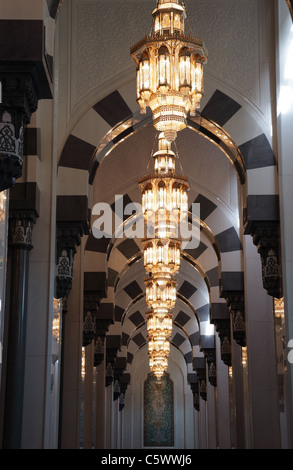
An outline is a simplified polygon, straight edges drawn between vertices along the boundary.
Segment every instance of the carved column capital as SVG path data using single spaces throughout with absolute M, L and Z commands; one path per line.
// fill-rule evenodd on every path
M 13 71 L 8 68 L 5 72 L 0 65 L 0 79 L 2 86 L 2 103 L 0 103 L 0 192 L 13 187 L 17 179 L 21 177 L 22 173 L 24 130 L 25 125 L 29 124 L 31 118 L 31 114 L 37 110 L 38 104 L 38 95 L 30 71 Z
M 232 362 L 231 355 L 231 333 L 230 320 L 226 319 L 221 320 L 217 319 L 214 323 L 220 339 L 221 351 L 221 358 L 224 363 L 228 366 L 231 366 Z
M 278 298 L 282 298 L 282 280 L 280 252 L 280 233 L 279 224 L 266 224 L 262 223 L 262 224 L 255 225 L 252 235 L 254 245 L 257 247 L 257 250 L 260 255 L 262 264 L 262 272 L 263 286 L 271 296 Z
M 33 218 L 29 215 L 10 213 L 9 220 L 9 246 L 12 248 L 22 249 L 30 251 L 33 247 L 32 242 L 32 233 L 33 227 L 35 223 L 35 218 Z
M 239 346 L 246 347 L 246 333 L 245 314 L 245 310 L 244 291 L 226 291 L 224 294 L 225 299 L 231 315 L 233 338 Z
M 279 299 L 283 296 L 280 248 L 280 220 L 279 199 L 279 195 L 259 195 L 257 196 L 249 195 L 247 199 L 247 206 L 244 210 L 243 216 L 244 222 L 244 233 L 252 236 L 253 242 L 257 249 L 261 259 L 262 267 L 263 287 L 267 290 L 268 294 Z
M 197 358 L 193 358 L 193 369 L 195 370 L 199 387 L 199 392 L 200 396 L 203 400 L 207 400 L 206 379 L 206 367 L 205 358 L 203 357 L 195 357 Z
M 72 286 L 74 257 L 76 253 L 76 249 L 80 245 L 82 236 L 89 233 L 89 221 L 88 200 L 86 196 L 57 196 L 56 223 L 56 275 L 55 298 L 62 298 L 70 293 Z
M 85 347 L 91 343 L 95 338 L 96 330 L 95 332 L 96 326 L 94 314 L 92 311 L 88 310 L 87 311 L 84 316 L 83 327 L 83 347 Z
M 217 379 L 216 360 L 216 350 L 214 349 L 207 349 L 209 350 L 204 350 L 204 352 L 208 368 L 208 379 L 211 385 L 215 387 L 217 386 Z
M 96 367 L 101 364 L 104 358 L 104 337 L 102 337 L 98 335 L 95 339 L 94 358 L 94 366 Z
M 128 385 L 129 385 L 130 381 L 130 374 L 128 373 L 123 373 L 121 378 L 120 385 L 119 407 L 119 411 L 122 411 L 125 405 L 125 397 Z
M 96 337 L 96 320 L 97 310 L 101 300 L 97 293 L 89 292 L 84 291 L 84 309 L 83 340 L 83 345 L 84 347 L 91 343 Z
M 199 389 L 198 378 L 196 373 L 191 373 L 193 374 L 188 374 L 187 379 L 189 384 L 192 391 L 193 397 L 193 405 L 195 410 L 198 411 L 199 411 L 200 407 L 199 406 Z
M 29 251 L 33 248 L 32 241 L 32 235 L 33 227 L 37 221 L 39 209 L 39 191 L 37 185 L 34 183 L 19 183 L 10 191 L 9 206 L 9 226 L 8 241 L 10 248 L 21 249 Z
M 71 227 L 67 225 L 63 226 L 61 223 L 57 223 L 57 230 L 56 237 L 57 235 L 56 248 L 56 287 L 55 298 L 61 298 L 69 294 L 72 287 L 74 257 L 76 253 L 76 249 L 80 244 L 80 232 L 78 227 Z
M 193 383 L 195 384 L 191 384 L 191 388 L 193 395 L 193 404 L 194 408 L 196 411 L 200 411 L 200 404 L 199 397 L 200 399 L 199 390 L 199 384 L 197 383 Z
M 97 311 L 95 320 L 96 322 L 96 327 L 95 348 L 94 359 L 95 365 L 99 365 L 103 361 L 104 357 L 104 349 L 105 339 L 110 325 L 114 323 L 114 308 L 112 303 L 100 303 Z M 108 357 L 109 360 L 109 354 Z M 106 359 L 107 362 L 107 356 Z
M 113 382 L 114 378 L 114 365 L 116 360 L 117 354 L 121 347 L 121 337 L 117 335 L 107 335 L 106 338 L 106 386 L 110 385 Z
M 197 377 L 198 375 L 199 390 L 199 394 L 201 398 L 205 401 L 207 400 L 207 393 L 206 374 L 206 369 L 202 369 L 198 368 L 200 369 L 196 369 Z
M 21 129 L 24 125 L 29 124 L 32 114 L 37 110 L 38 106 L 39 95 L 35 83 L 33 76 L 33 66 L 20 67 L 22 68 L 10 65 L 5 71 L 4 66 L 0 66 L 0 80 L 2 84 L 2 102 L 0 106 L 1 113 L 8 112 L 11 116 L 12 124 L 14 125 L 16 137 L 18 137 Z
M 97 321 L 97 317 L 98 309 L 100 305 L 102 298 L 106 296 L 106 274 L 97 272 L 84 272 L 84 318 L 83 341 L 83 345 L 86 346 L 91 343 L 92 340 L 96 339 Z M 103 345 L 103 340 L 105 333 L 100 331 L 100 328 L 98 328 L 98 335 Z M 97 351 L 100 347 L 99 343 L 95 346 L 97 346 Z

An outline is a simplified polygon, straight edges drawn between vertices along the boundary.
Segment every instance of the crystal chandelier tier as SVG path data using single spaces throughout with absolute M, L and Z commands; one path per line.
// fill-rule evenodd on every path
M 144 267 L 148 276 L 145 280 L 146 296 L 146 302 L 150 310 L 147 313 L 148 349 L 150 369 L 159 380 L 168 368 L 168 358 L 170 350 L 170 339 L 172 332 L 172 311 L 175 307 L 177 296 L 177 286 L 176 275 L 179 271 L 181 258 L 181 247 L 182 243 L 179 231 L 180 221 L 188 215 L 188 197 L 189 185 L 186 177 L 176 175 L 175 163 L 176 155 L 171 149 L 171 143 L 166 140 L 164 133 L 160 133 L 158 140 L 158 150 L 153 154 L 154 172 L 140 179 L 139 184 L 142 194 L 142 210 L 148 236 L 142 240 Z
M 185 34 L 185 20 L 186 14 L 185 7 L 180 4 L 179 0 L 158 0 L 157 5 L 152 14 L 153 18 L 152 34 L 146 36 L 131 48 L 131 56 L 137 65 L 137 99 L 142 113 L 146 112 L 147 106 L 152 110 L 154 127 L 160 132 L 164 132 L 165 138 L 171 142 L 175 140 L 178 132 L 186 127 L 186 120 L 188 113 L 195 115 L 196 111 L 200 106 L 200 102 L 204 92 L 203 81 L 203 65 L 207 63 L 207 52 L 201 39 Z

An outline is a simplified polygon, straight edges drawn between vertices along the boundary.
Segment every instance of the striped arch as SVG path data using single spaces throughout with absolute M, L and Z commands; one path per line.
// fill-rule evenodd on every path
M 234 100 L 216 88 L 210 95 L 205 97 L 205 106 L 195 118 L 188 120 L 188 129 L 197 133 L 207 139 L 223 153 L 236 172 L 242 191 L 244 209 L 248 214 L 257 204 L 267 208 L 271 206 L 270 202 L 278 197 L 275 185 L 276 161 L 268 138 L 247 110 Z M 151 124 L 152 118 L 149 112 L 146 116 L 141 116 L 133 106 L 133 99 L 128 102 L 134 84 L 130 83 L 129 90 L 125 87 L 116 90 L 90 108 L 73 128 L 64 145 L 60 155 L 58 171 L 58 187 L 61 192 L 74 193 L 88 197 L 90 209 L 95 201 L 91 200 L 95 177 L 105 160 L 111 158 L 111 152 L 125 140 L 130 138 L 137 131 Z M 243 274 L 242 247 L 238 224 L 227 213 L 225 207 L 201 187 L 191 202 L 200 202 L 202 227 L 201 234 L 203 238 L 198 248 L 189 252 L 187 247 L 182 258 L 195 272 L 197 267 L 202 266 L 202 275 L 207 281 L 205 285 L 207 296 L 204 302 L 199 303 L 195 292 L 188 300 L 186 292 L 181 295 L 189 301 L 201 316 L 201 327 L 206 333 L 207 327 L 220 311 L 227 309 L 225 299 L 220 297 L 222 285 L 240 285 Z M 145 342 L 145 326 L 125 344 L 130 320 L 122 324 L 121 320 L 127 307 L 129 318 L 137 312 L 143 316 L 143 309 L 137 309 L 141 301 L 146 306 L 143 297 L 143 282 L 135 276 L 128 286 L 128 291 L 119 297 L 117 293 L 125 276 L 138 265 L 141 254 L 141 247 L 138 240 L 120 240 L 117 244 L 110 239 L 97 239 L 90 233 L 86 244 L 85 265 L 90 264 L 90 270 L 103 271 L 107 273 L 108 297 L 102 301 L 113 303 L 115 320 L 108 333 L 122 336 L 122 346 L 118 356 L 126 357 L 129 372 L 133 355 Z M 185 350 L 184 355 L 201 358 L 200 333 L 188 327 L 186 339 L 193 341 L 191 351 Z M 194 284 L 183 277 L 180 281 L 179 289 L 187 289 Z M 129 191 L 123 195 L 123 207 L 133 200 L 133 193 Z M 192 373 L 192 363 L 188 362 L 188 372 Z M 182 330 L 175 332 L 182 335 Z
M 252 219 L 258 207 L 263 207 L 262 215 L 264 219 L 271 220 L 275 215 L 278 204 L 278 194 L 275 186 L 276 164 L 275 158 L 269 142 L 259 125 L 253 120 L 247 110 L 228 96 L 219 90 L 214 90 L 210 97 L 205 97 L 206 104 L 200 114 L 192 121 L 188 120 L 188 126 L 204 136 L 216 145 L 223 151 L 235 169 L 244 188 L 243 203 L 247 221 L 252 211 Z M 64 180 L 72 182 L 72 187 L 66 191 L 76 191 L 89 197 L 89 207 L 91 207 L 90 194 L 95 175 L 105 158 L 110 158 L 111 151 L 121 142 L 128 138 L 142 126 L 151 122 L 151 115 L 143 117 L 132 109 L 133 105 L 126 102 L 131 93 L 124 87 L 110 94 L 93 106 L 80 120 L 67 139 L 60 156 L 59 165 L 59 174 L 60 188 Z M 223 262 L 239 255 L 240 242 L 236 227 L 227 226 L 220 232 L 214 232 L 224 247 L 225 253 Z M 106 248 L 106 241 L 95 241 L 90 236 L 89 244 L 92 250 L 93 244 L 100 253 Z M 216 216 L 217 211 L 213 211 L 209 216 L 209 220 Z M 133 86 L 131 82 L 128 87 L 132 90 Z M 231 248 L 235 252 L 232 256 Z
M 125 340 L 125 330 L 120 327 L 126 312 L 128 316 L 138 311 L 137 302 L 141 303 L 144 299 L 143 290 L 144 267 L 141 261 L 142 254 L 140 240 L 125 238 L 110 241 L 106 255 L 108 263 L 108 297 L 115 306 L 115 324 L 110 329 L 109 335 L 113 332 L 121 334 L 122 338 L 122 345 Z M 190 266 L 191 270 L 195 269 L 200 272 L 202 279 L 202 288 L 206 288 L 206 295 L 204 299 L 199 299 L 197 290 L 192 283 L 186 280 L 188 269 L 183 265 L 184 276 L 179 280 L 179 289 L 178 294 L 186 303 L 190 302 L 200 314 L 203 335 L 210 326 L 210 309 L 209 298 L 217 304 L 224 300 L 219 298 L 219 263 L 222 253 L 228 252 L 234 245 L 229 238 L 225 241 L 229 249 L 225 249 L 225 243 L 221 243 L 222 238 L 224 241 L 223 231 L 219 231 L 220 235 L 217 240 L 205 222 L 201 221 L 201 242 L 198 248 L 184 253 L 182 263 Z M 217 206 L 199 194 L 195 200 L 203 205 L 202 215 L 206 219 L 216 210 Z M 126 274 L 137 264 L 141 264 L 137 269 L 140 275 L 126 276 L 136 280 L 128 283 L 122 290 L 122 298 L 114 295 Z M 189 337 L 194 337 L 195 331 L 188 331 Z M 141 312 L 148 310 L 145 301 Z M 199 260 L 206 269 L 199 269 Z M 126 358 L 132 357 L 127 352 L 122 356 Z M 130 202 L 130 198 L 126 194 L 125 201 Z M 194 273 L 190 271 L 190 279 L 194 277 Z M 209 285 L 214 292 L 211 296 Z M 194 356 L 202 356 L 198 351 Z M 137 336 L 135 345 L 141 336 Z M 217 217 L 213 219 L 214 226 Z M 224 218 L 220 213 L 220 219 Z M 230 233 L 230 229 L 224 233 Z
M 243 107 L 221 91 L 216 89 L 210 97 L 205 97 L 207 103 L 199 115 L 192 119 L 188 119 L 188 127 L 200 133 L 223 151 L 236 170 L 242 184 L 247 184 L 246 195 L 276 195 L 275 179 L 276 167 L 276 161 L 269 141 L 259 125 Z M 123 91 L 118 89 L 93 106 L 87 113 L 83 115 L 78 123 L 72 130 L 65 143 L 59 159 L 59 170 L 64 174 L 71 175 L 75 180 L 76 170 L 87 173 L 87 181 L 92 185 L 98 167 L 114 148 L 141 127 L 150 123 L 152 119 L 150 112 L 145 116 L 132 109 L 122 96 L 129 96 L 124 87 Z M 128 88 L 133 89 L 132 82 Z

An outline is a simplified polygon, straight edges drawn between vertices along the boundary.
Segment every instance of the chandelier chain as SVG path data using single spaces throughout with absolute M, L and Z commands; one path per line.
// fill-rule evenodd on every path
M 193 33 L 189 17 L 189 14 L 188 16 L 186 5 L 184 0 L 182 0 L 182 5 L 185 11 L 185 13 L 188 25 L 190 30 L 190 34 L 193 35 Z

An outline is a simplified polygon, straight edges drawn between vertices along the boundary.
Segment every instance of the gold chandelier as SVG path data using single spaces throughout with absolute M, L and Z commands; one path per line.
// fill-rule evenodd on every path
M 137 65 L 137 99 L 142 113 L 146 112 L 147 106 L 152 110 L 154 127 L 160 132 L 164 132 L 166 139 L 170 142 L 175 140 L 178 132 L 186 127 L 186 120 L 188 113 L 195 115 L 196 111 L 200 106 L 200 102 L 204 92 L 203 81 L 203 65 L 207 63 L 207 52 L 203 44 L 202 40 L 185 34 L 185 7 L 180 4 L 179 0 L 158 0 L 157 5 L 152 14 L 153 18 L 152 34 L 146 36 L 131 48 L 131 56 Z
M 178 229 L 180 222 L 188 213 L 188 193 L 189 187 L 187 178 L 177 175 L 175 171 L 175 154 L 171 149 L 171 145 L 166 139 L 164 134 L 160 133 L 158 140 L 158 151 L 153 155 L 154 165 L 154 173 L 141 178 L 138 183 L 142 193 L 142 210 L 147 231 L 152 233 L 142 241 L 144 252 L 144 266 L 148 276 L 145 280 L 146 294 L 146 302 L 150 310 L 147 314 L 148 348 L 150 369 L 159 380 L 168 368 L 168 358 L 170 350 L 170 344 L 169 340 L 172 332 L 172 311 L 175 306 L 177 295 L 177 286 L 176 275 L 180 269 L 181 241 Z

